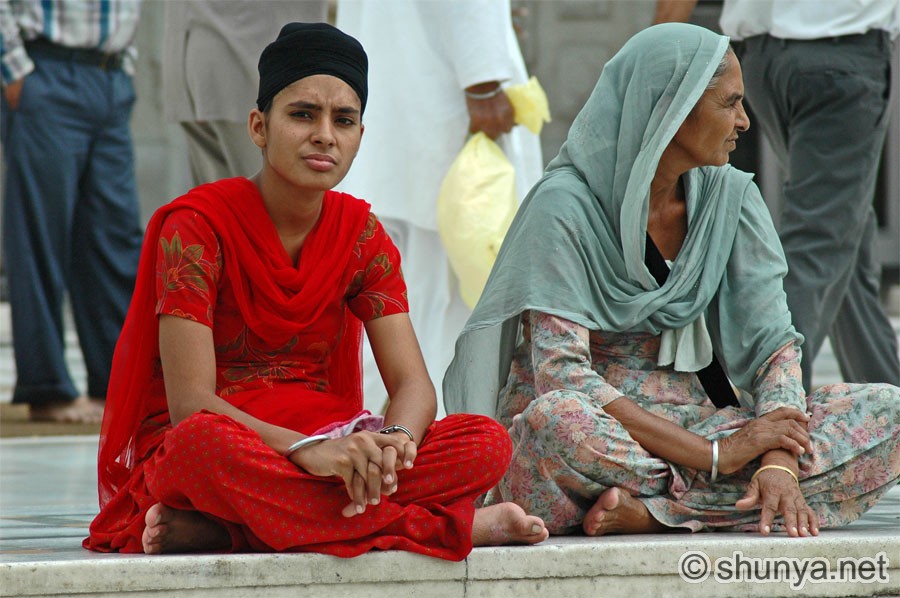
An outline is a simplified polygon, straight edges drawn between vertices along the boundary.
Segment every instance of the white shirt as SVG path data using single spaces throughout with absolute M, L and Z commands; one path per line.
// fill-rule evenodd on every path
M 337 27 L 360 40 L 369 57 L 368 102 L 363 119 L 365 127 L 361 149 L 340 190 L 369 201 L 378 217 L 400 220 L 427 230 L 436 230 L 436 206 L 442 180 L 467 138 L 469 121 L 463 89 L 477 83 L 497 80 L 506 85 L 526 82 L 526 68 L 512 27 L 509 0 L 339 0 L 337 7 Z M 543 169 L 539 138 L 520 125 L 497 140 L 516 169 L 517 195 L 521 198 L 539 178 Z
M 741 40 L 756 35 L 767 34 L 780 39 L 804 40 L 862 34 L 873 29 L 886 30 L 894 40 L 900 32 L 900 0 L 725 0 L 720 22 L 723 33 L 735 40 Z

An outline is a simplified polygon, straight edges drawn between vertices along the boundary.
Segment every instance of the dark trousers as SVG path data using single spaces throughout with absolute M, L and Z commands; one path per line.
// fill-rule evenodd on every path
M 886 382 L 900 384 L 896 338 L 879 298 L 880 266 L 876 250 L 876 218 L 873 201 L 877 172 L 889 120 L 890 64 L 892 48 L 886 32 L 874 30 L 866 34 L 807 41 L 781 40 L 764 34 L 746 39 L 739 49 L 748 101 L 785 170 L 780 232 L 789 268 L 784 287 L 795 327 L 805 336 L 802 363 L 804 387 L 810 392 L 813 361 L 826 337 L 830 339 L 846 382 Z
M 121 70 L 107 70 L 71 61 L 52 59 L 33 53 L 36 69 L 26 77 L 17 110 L 11 110 L 4 100 L 2 108 L 2 135 L 6 173 L 3 208 L 3 250 L 8 278 L 17 379 L 13 401 L 34 404 L 71 399 L 78 395 L 64 359 L 63 304 L 68 290 L 88 376 L 88 395 L 105 398 L 114 347 L 131 297 L 142 239 L 129 122 L 135 98 L 131 78 Z

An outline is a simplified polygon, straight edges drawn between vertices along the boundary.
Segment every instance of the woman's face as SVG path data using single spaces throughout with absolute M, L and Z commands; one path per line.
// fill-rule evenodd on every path
M 341 79 L 328 75 L 313 75 L 294 82 L 276 95 L 267 116 L 256 110 L 251 112 L 249 125 L 251 136 L 264 153 L 265 168 L 273 170 L 280 178 L 297 187 L 308 190 L 323 191 L 331 189 L 341 181 L 348 171 L 359 149 L 363 128 L 361 121 L 361 102 L 355 91 Z
M 749 129 L 750 123 L 742 103 L 744 91 L 740 64 L 732 52 L 728 52 L 728 66 L 714 87 L 705 91 L 672 140 L 669 149 L 682 160 L 687 162 L 688 168 L 710 165 L 721 166 L 728 162 L 730 152 L 735 149 L 739 133 Z

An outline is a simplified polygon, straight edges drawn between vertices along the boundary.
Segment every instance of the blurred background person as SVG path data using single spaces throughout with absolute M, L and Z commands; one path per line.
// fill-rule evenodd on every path
M 234 0 L 173 0 L 165 3 L 165 44 L 163 50 L 164 105 L 167 121 L 179 123 L 184 132 L 187 145 L 192 186 L 234 176 L 251 176 L 260 169 L 260 152 L 247 135 L 247 106 L 252 105 L 258 84 L 257 62 L 262 50 L 286 22 L 324 22 L 327 16 L 327 0 L 265 0 L 249 2 Z
M 337 27 L 360 40 L 369 53 L 371 98 L 365 117 L 367 143 L 362 146 L 354 168 L 340 185 L 343 190 L 366 198 L 401 252 L 404 276 L 409 286 L 410 315 L 432 380 L 438 390 L 441 414 L 440 381 L 453 355 L 454 341 L 471 313 L 459 294 L 458 284 L 437 231 L 436 206 L 443 177 L 465 143 L 468 134 L 481 131 L 496 139 L 515 168 L 517 193 L 521 199 L 541 175 L 543 167 L 539 138 L 523 127 L 513 127 L 513 111 L 502 87 L 527 81 L 524 61 L 513 28 L 509 0 L 391 0 L 383 2 L 340 0 L 337 5 Z M 365 352 L 365 395 L 367 408 L 380 412 L 387 396 L 367 345 Z
M 2 135 L 6 173 L 4 187 L 3 246 L 10 301 L 17 377 L 12 402 L 29 404 L 31 420 L 94 423 L 101 419 L 114 349 L 131 296 L 142 239 L 134 167 L 130 122 L 135 96 L 132 80 L 136 54 L 133 44 L 140 14 L 140 0 L 10 0 L 0 2 L 0 62 L 2 66 Z M 87 396 L 80 396 L 64 359 L 64 304 L 67 290 L 87 372 Z

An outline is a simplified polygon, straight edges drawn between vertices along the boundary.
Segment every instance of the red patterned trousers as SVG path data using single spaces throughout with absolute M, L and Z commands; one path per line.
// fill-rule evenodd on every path
M 343 518 L 340 510 L 350 502 L 342 479 L 335 477 L 324 478 L 308 474 L 264 444 L 256 432 L 226 416 L 198 412 L 168 432 L 162 444 L 146 462 L 131 483 L 130 501 L 122 498 L 123 491 L 107 506 L 133 522 L 107 522 L 120 531 L 112 543 L 102 541 L 103 513 L 95 522 L 85 546 L 99 550 L 141 551 L 142 517 L 155 501 L 176 509 L 199 511 L 224 524 L 232 535 L 233 550 L 315 552 L 350 558 L 375 548 L 405 550 L 451 560 L 462 560 L 472 549 L 472 525 L 476 498 L 494 486 L 504 474 L 512 453 L 508 432 L 492 419 L 481 416 L 457 414 L 436 422 L 429 428 L 412 469 L 398 472 L 399 488 L 392 496 L 383 496 L 379 505 L 368 505 L 364 514 Z

